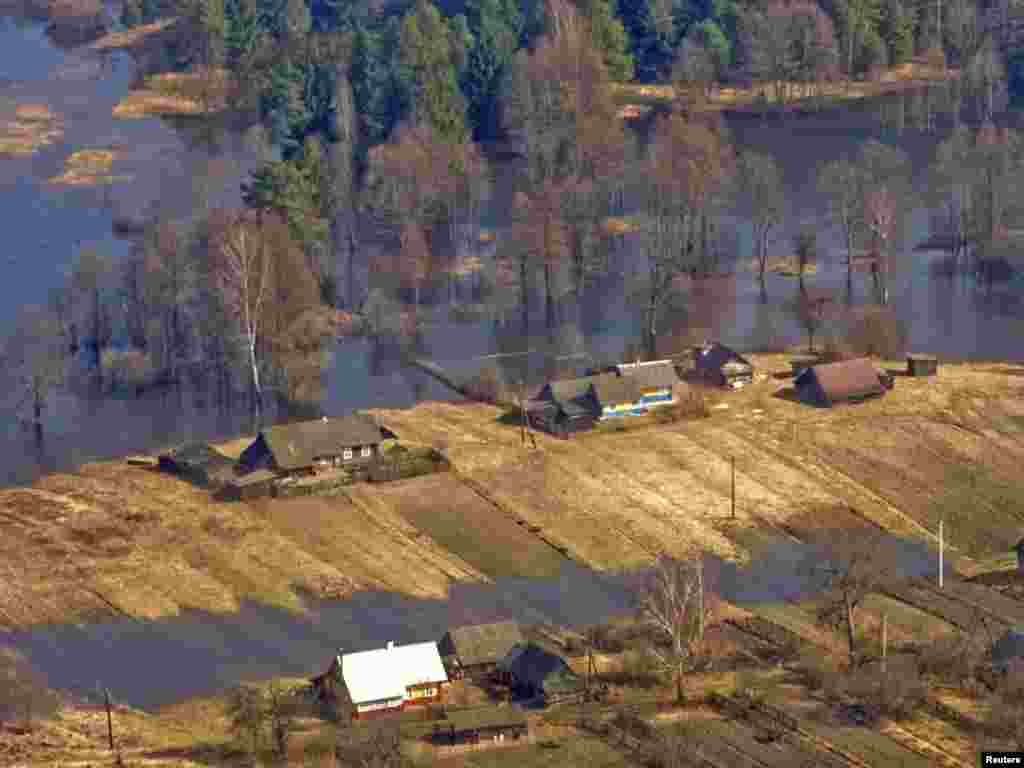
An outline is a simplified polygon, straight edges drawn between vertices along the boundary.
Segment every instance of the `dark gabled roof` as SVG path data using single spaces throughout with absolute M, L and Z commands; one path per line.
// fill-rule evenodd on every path
M 803 371 L 794 382 L 799 389 L 811 376 L 816 380 L 823 394 L 830 402 L 834 402 L 880 394 L 884 391 L 878 372 L 869 359 L 865 358 L 856 359 L 814 366 Z
M 275 426 L 264 430 L 260 434 L 279 468 L 285 470 L 300 468 L 311 465 L 316 457 L 336 455 L 346 448 L 379 444 L 384 438 L 381 427 L 369 417 L 361 414 L 354 414 L 344 417 L 315 420 Z
M 1016 661 L 1024 661 L 1024 628 L 1011 628 L 997 641 L 992 645 L 992 660 L 995 665 L 1006 665 Z
M 168 462 L 180 467 L 200 467 L 208 469 L 219 468 L 235 464 L 230 458 L 219 452 L 207 443 L 191 443 L 177 447 L 162 455 L 161 458 Z
M 577 691 L 582 687 L 582 682 L 561 657 L 547 651 L 533 643 L 517 645 L 499 664 L 499 668 L 511 674 L 518 683 L 539 689 L 550 695 L 555 695 Z
M 524 642 L 518 623 L 511 621 L 494 623 L 458 627 L 449 630 L 448 634 L 456 655 L 463 666 L 469 666 L 481 664 L 496 663 L 506 656 L 516 645 Z
M 620 366 L 619 371 L 625 377 L 632 378 L 642 389 L 669 389 L 678 384 L 679 380 L 673 364 L 669 361 L 659 361 L 633 366 Z
M 752 368 L 751 364 L 746 359 L 730 348 L 719 343 L 713 343 L 698 351 L 695 357 L 695 363 L 698 369 L 709 370 L 720 369 L 727 364 L 734 363 L 746 368 Z
M 602 407 L 615 405 L 623 403 L 632 403 L 638 401 L 641 396 L 640 386 L 633 377 L 625 377 L 610 373 L 592 377 L 592 387 L 595 398 Z
M 552 397 L 556 402 L 563 403 L 586 396 L 590 391 L 593 377 L 581 377 L 581 378 L 557 380 L 549 383 L 549 386 Z

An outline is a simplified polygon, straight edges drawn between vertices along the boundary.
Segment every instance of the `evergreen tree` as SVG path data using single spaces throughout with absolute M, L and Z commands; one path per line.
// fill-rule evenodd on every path
M 497 131 L 497 107 L 502 85 L 513 55 L 519 43 L 524 21 L 514 0 L 469 0 L 466 4 L 466 21 L 471 40 L 459 83 L 467 102 L 467 120 L 478 139 L 493 137 Z
M 886 45 L 888 56 L 888 60 L 891 65 L 898 65 L 907 61 L 913 56 L 915 19 L 912 9 L 906 8 L 900 0 L 885 0 L 881 10 L 879 22 L 879 33 Z
M 580 0 L 580 9 L 590 22 L 591 33 L 594 46 L 602 55 L 608 74 L 614 81 L 630 81 L 634 75 L 634 63 L 630 48 L 629 40 L 622 22 L 614 15 L 610 0 Z
M 416 7 L 403 19 L 401 34 L 402 81 L 412 97 L 413 107 L 419 118 L 428 122 L 442 139 L 459 144 L 467 138 L 464 100 L 458 86 L 454 51 L 448 26 L 438 10 L 429 0 L 418 0 Z
M 672 64 L 674 28 L 672 17 L 660 18 L 655 14 L 653 0 L 618 0 L 618 14 L 630 40 L 630 48 L 634 61 L 637 78 L 643 82 L 652 82 L 669 69 Z

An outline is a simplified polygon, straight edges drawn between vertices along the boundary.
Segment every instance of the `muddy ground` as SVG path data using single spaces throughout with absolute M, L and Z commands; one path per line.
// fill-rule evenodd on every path
M 484 405 L 424 403 L 412 409 L 377 411 L 378 419 L 405 440 L 443 448 L 456 468 L 448 475 L 353 488 L 344 496 L 222 504 L 182 480 L 123 462 L 98 463 L 41 479 L 31 487 L 0 490 L 0 626 L 16 627 L 121 612 L 143 617 L 170 615 L 185 607 L 232 611 L 244 597 L 298 609 L 300 591 L 335 597 L 374 587 L 419 596 L 442 597 L 451 583 L 506 576 L 551 576 L 563 555 L 601 570 L 629 569 L 649 563 L 661 550 L 680 555 L 701 548 L 742 561 L 761 531 L 800 538 L 811 528 L 869 524 L 934 544 L 939 516 L 943 517 L 951 560 L 965 572 L 988 560 L 1003 562 L 1024 528 L 1024 480 L 1017 471 L 1024 454 L 1024 367 L 1004 364 L 943 365 L 935 379 L 896 378 L 896 388 L 878 400 L 826 410 L 794 402 L 783 356 L 753 356 L 764 378 L 742 391 L 707 393 L 712 415 L 704 419 L 578 436 L 568 441 L 537 435 L 537 449 L 527 447 L 499 409 Z M 736 517 L 732 518 L 730 462 L 735 461 Z

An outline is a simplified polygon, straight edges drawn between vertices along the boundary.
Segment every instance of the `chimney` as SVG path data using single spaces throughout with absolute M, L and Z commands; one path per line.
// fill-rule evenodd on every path
M 386 646 L 389 651 L 393 649 L 394 645 L 393 641 L 388 641 Z

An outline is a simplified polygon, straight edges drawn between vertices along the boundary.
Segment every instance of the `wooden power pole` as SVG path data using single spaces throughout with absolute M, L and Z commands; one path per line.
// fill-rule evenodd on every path
M 731 516 L 734 520 L 736 516 L 735 493 L 735 457 L 731 455 Z
M 882 622 L 882 671 L 884 675 L 887 670 L 887 613 L 883 613 Z
M 938 578 L 939 590 L 943 589 L 944 577 L 943 578 L 944 562 L 944 548 L 943 525 L 943 521 L 940 520 L 939 525 L 939 567 Z
M 108 736 L 109 748 L 111 752 L 115 752 L 115 746 L 112 725 L 111 698 L 110 693 L 108 688 L 104 687 L 103 691 L 106 711 L 108 730 Z

